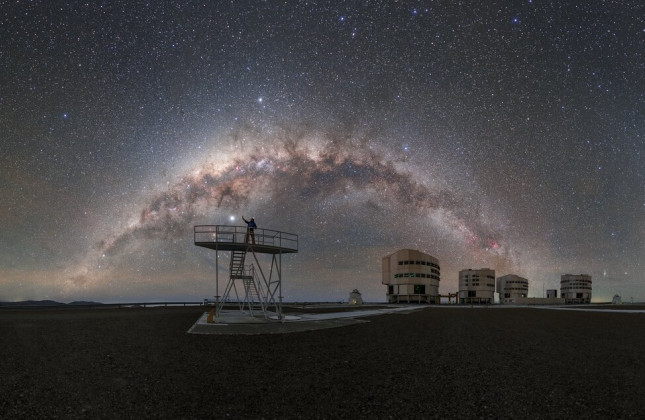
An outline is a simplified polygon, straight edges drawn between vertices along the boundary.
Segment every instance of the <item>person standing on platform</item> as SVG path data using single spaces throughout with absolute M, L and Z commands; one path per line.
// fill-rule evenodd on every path
M 256 227 L 257 229 L 257 225 L 255 222 L 253 216 L 250 220 L 246 220 L 243 215 L 242 217 L 243 221 L 248 224 L 247 225 L 247 229 L 245 237 L 245 242 L 248 243 L 250 237 L 252 245 L 253 244 L 255 244 L 255 238 L 254 231 Z

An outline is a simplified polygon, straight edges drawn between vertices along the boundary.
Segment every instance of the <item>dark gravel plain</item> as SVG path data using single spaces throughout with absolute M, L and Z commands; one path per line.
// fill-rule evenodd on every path
M 214 418 L 254 419 L 425 418 L 643 418 L 645 411 L 645 314 L 559 311 L 528 308 L 427 308 L 420 311 L 367 318 L 370 322 L 337 328 L 286 334 L 262 335 L 193 335 L 186 332 L 203 312 L 203 307 L 161 308 L 17 310 L 0 310 L 0 419 L 148 418 L 189 419 Z

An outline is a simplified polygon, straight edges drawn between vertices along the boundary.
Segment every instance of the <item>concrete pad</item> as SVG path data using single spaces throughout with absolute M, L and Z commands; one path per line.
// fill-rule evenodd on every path
M 189 334 L 242 335 L 275 334 L 280 334 L 307 331 L 330 328 L 334 328 L 368 322 L 357 318 L 395 313 L 405 313 L 426 308 L 425 306 L 408 306 L 398 305 L 383 309 L 373 309 L 357 310 L 346 312 L 289 314 L 281 321 L 275 316 L 268 319 L 260 315 L 252 316 L 248 311 L 222 311 L 214 323 L 207 323 L 208 313 L 204 313 L 188 331 Z
M 204 313 L 200 318 L 187 332 L 191 334 L 237 335 L 283 334 L 288 333 L 308 331 L 352 325 L 368 322 L 367 320 L 360 320 L 352 318 L 343 318 L 324 320 L 315 320 L 305 321 L 299 320 L 295 322 L 287 320 L 283 322 L 253 319 L 255 320 L 248 319 L 249 322 L 239 322 L 243 320 L 243 317 L 232 317 L 223 322 L 209 323 L 206 320 L 209 313 Z M 234 319 L 236 322 L 229 322 Z

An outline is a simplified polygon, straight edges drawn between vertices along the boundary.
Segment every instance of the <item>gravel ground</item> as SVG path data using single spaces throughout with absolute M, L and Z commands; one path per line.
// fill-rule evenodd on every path
M 33 418 L 267 418 L 306 418 L 644 418 L 645 404 L 645 314 L 580 312 L 515 308 L 428 308 L 420 311 L 367 318 L 370 322 L 337 328 L 287 334 L 242 336 L 196 335 L 186 333 L 203 312 L 203 307 L 153 308 L 0 311 L 0 419 Z

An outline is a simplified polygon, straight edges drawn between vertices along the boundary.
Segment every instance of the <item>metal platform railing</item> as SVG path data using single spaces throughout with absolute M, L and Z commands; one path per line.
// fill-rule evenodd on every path
M 194 241 L 196 244 L 201 243 L 210 243 L 215 244 L 220 243 L 225 244 L 246 244 L 247 243 L 247 227 L 243 226 L 217 225 L 196 225 L 194 228 Z M 256 228 L 254 232 L 255 245 L 273 247 L 296 251 L 298 250 L 298 235 L 284 232 L 266 229 Z M 248 239 L 250 243 L 251 239 Z

